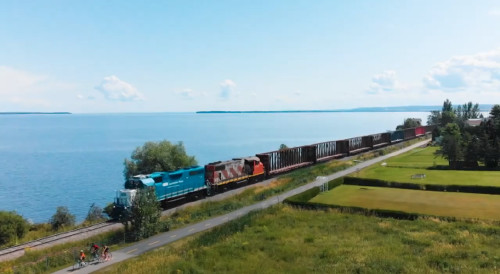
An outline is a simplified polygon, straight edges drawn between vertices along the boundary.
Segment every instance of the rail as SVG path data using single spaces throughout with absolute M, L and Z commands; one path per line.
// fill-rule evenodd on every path
M 33 248 L 53 242 L 57 241 L 84 233 L 86 233 L 107 227 L 117 223 L 108 221 L 107 222 L 103 222 L 95 224 L 90 226 L 79 228 L 65 232 L 55 234 L 45 237 L 31 241 L 17 245 L 6 248 L 0 249 L 0 261 L 6 260 L 4 257 L 10 254 L 23 251 L 28 248 Z

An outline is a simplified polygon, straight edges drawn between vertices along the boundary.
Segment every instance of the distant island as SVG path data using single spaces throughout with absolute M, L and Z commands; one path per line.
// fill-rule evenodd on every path
M 72 114 L 69 112 L 0 112 L 0 115 L 18 115 L 35 114 Z
M 441 110 L 443 106 L 397 106 L 393 107 L 365 107 L 349 109 L 327 110 L 293 110 L 271 111 L 198 111 L 195 113 L 204 114 L 209 114 L 232 113 L 313 113 L 336 112 L 427 112 Z M 493 105 L 484 105 L 480 105 L 481 112 L 486 112 L 490 110 Z

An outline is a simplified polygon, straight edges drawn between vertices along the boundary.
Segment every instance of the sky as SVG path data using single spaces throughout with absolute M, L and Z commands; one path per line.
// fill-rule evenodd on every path
M 251 0 L 183 1 L 46 0 L 42 1 L 0 0 L 0 112 L 23 111 L 68 111 L 74 113 L 184 112 L 218 110 L 306 110 L 419 105 L 441 105 L 446 98 L 455 104 L 472 103 L 489 104 L 500 103 L 500 1 L 425 1 L 341 1 Z

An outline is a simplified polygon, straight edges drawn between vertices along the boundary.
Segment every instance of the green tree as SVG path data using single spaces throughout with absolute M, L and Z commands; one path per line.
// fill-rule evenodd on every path
M 464 121 L 470 119 L 475 119 L 480 118 L 481 115 L 479 105 L 478 103 L 474 104 L 471 102 L 469 102 L 461 106 L 459 105 L 456 110 L 457 116 L 458 119 Z
M 75 218 L 76 219 L 74 215 L 70 213 L 69 209 L 65 206 L 58 206 L 56 212 L 50 219 L 49 222 L 51 225 L 53 230 L 57 230 L 61 228 L 66 227 L 74 226 L 75 222 Z
M 496 104 L 498 105 L 494 105 L 491 110 L 489 114 L 490 114 L 490 118 L 494 119 L 495 120 L 500 118 L 500 105 Z
M 279 148 L 280 151 L 288 149 L 288 146 L 285 144 L 281 144 Z
M 427 121 L 427 125 L 440 125 L 441 123 L 441 111 L 431 111 L 431 114 L 428 116 Z
M 138 240 L 146 238 L 156 234 L 160 229 L 160 225 L 161 209 L 159 203 L 157 202 L 154 188 L 148 188 L 146 189 L 139 189 L 133 202 L 129 213 L 124 221 L 127 232 L 131 234 L 133 240 Z
M 448 99 L 446 99 L 443 103 L 442 112 L 451 111 L 453 111 L 453 107 L 451 101 Z
M 451 101 L 450 102 L 447 98 L 443 104 L 441 115 L 441 119 L 440 123 L 441 127 L 445 127 L 448 123 L 454 123 L 456 119 L 456 114 L 454 109 L 453 109 Z
M 411 118 L 407 118 L 403 121 L 405 122 L 401 125 L 398 125 L 396 128 L 396 130 L 406 129 L 409 128 L 413 128 L 421 126 L 421 120 L 419 119 Z
M 125 167 L 124 172 L 125 181 L 133 175 L 142 174 L 148 174 L 159 171 L 170 171 L 189 166 L 192 166 L 197 164 L 194 156 L 187 156 L 183 143 L 181 142 L 173 144 L 166 140 L 158 142 L 147 142 L 142 146 L 136 148 L 133 152 L 130 159 L 125 159 L 124 163 Z
M 480 141 L 478 137 L 474 135 L 472 135 L 468 132 L 463 133 L 463 146 L 464 152 L 463 152 L 465 163 L 466 166 L 470 168 L 474 168 L 478 166 L 478 161 L 482 160 L 481 159 L 481 148 Z
M 17 243 L 17 240 L 23 237 L 27 232 L 30 225 L 23 217 L 19 215 L 14 211 L 0 211 L 0 245 L 4 245 L 10 243 Z
M 459 126 L 455 123 L 448 123 L 444 129 L 442 133 L 443 138 L 442 141 L 442 148 L 437 152 L 449 161 L 450 167 L 456 168 L 458 161 L 463 160 L 463 156 L 462 139 L 460 130 Z

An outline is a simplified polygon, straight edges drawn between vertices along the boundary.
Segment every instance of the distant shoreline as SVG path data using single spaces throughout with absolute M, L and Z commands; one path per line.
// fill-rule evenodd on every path
M 69 112 L 0 112 L 0 115 L 22 115 L 39 114 L 73 114 Z
M 422 112 L 441 111 L 442 106 L 396 106 L 394 107 L 366 107 L 350 109 L 326 110 L 293 110 L 271 111 L 197 111 L 196 114 L 224 114 L 247 113 L 328 113 L 351 112 Z M 479 105 L 481 112 L 486 112 L 490 110 L 493 105 L 485 104 L 481 104 Z

